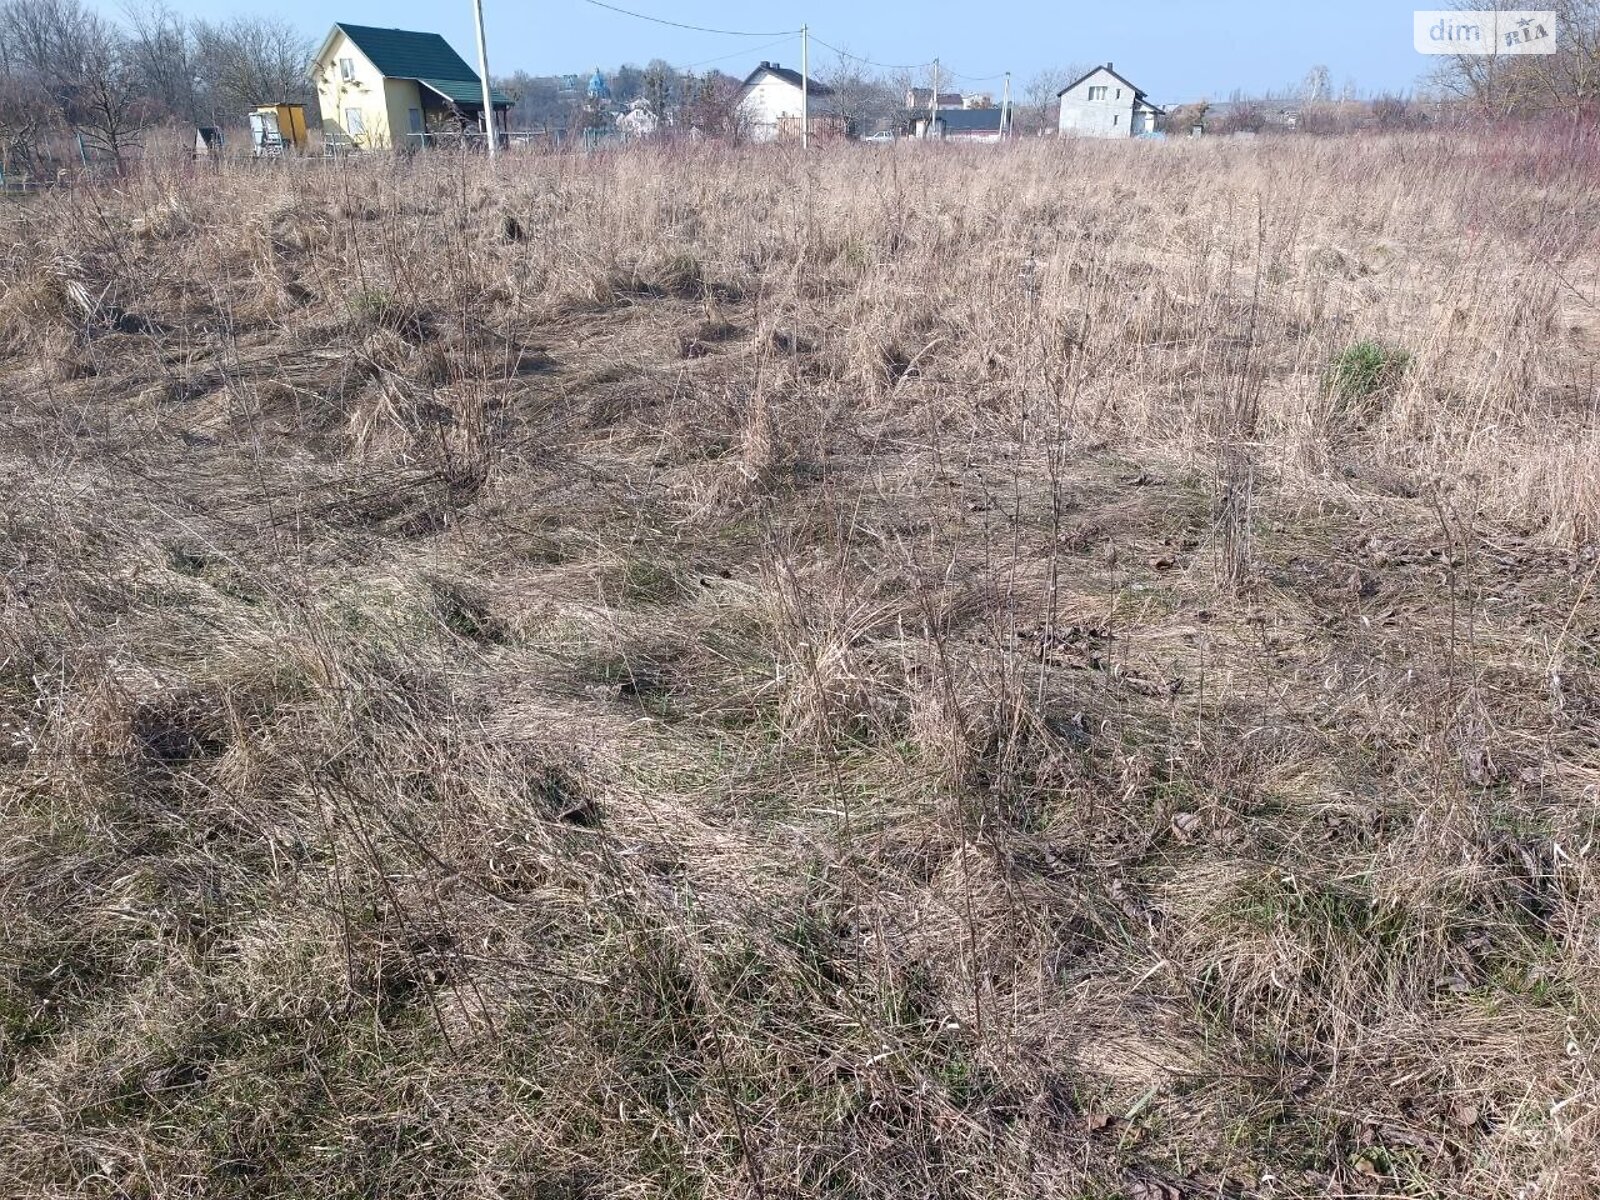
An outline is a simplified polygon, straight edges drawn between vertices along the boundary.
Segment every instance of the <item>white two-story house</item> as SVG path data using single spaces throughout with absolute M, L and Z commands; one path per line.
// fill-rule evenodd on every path
M 1060 107 L 1058 131 L 1061 135 L 1108 138 L 1126 138 L 1154 132 L 1157 117 L 1163 115 L 1163 110 L 1149 101 L 1144 92 L 1115 72 L 1111 63 L 1097 67 L 1058 93 Z
M 811 136 L 844 133 L 843 120 L 836 114 L 833 90 L 813 80 L 803 81 L 799 72 L 772 62 L 762 61 L 744 82 L 735 100 L 735 109 L 746 137 L 757 142 L 800 137 L 803 107 L 808 110 Z

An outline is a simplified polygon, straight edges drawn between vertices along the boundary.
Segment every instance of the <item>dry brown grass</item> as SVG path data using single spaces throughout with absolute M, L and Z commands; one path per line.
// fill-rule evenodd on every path
M 1600 243 L 1593 147 L 1416 139 L 1197 145 L 644 152 L 582 159 L 321 163 L 164 175 L 0 209 L 0 1189 L 4 1196 L 1540 1196 L 1600 1194 L 1600 692 Z

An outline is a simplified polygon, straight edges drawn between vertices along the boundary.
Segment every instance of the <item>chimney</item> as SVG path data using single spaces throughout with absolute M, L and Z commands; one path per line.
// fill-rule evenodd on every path
M 759 69 L 768 69 L 772 67 L 772 64 L 766 60 L 762 60 L 759 65 Z
M 1114 64 L 1109 61 L 1106 65 L 1107 71 L 1114 70 Z

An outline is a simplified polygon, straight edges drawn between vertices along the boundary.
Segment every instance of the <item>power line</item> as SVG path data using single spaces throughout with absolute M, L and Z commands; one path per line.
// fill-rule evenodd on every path
M 698 32 L 730 36 L 758 38 L 788 37 L 798 35 L 800 30 L 758 32 L 729 30 L 702 26 L 665 19 L 625 9 L 601 0 L 583 0 L 587 4 L 634 18 L 666 26 Z
M 734 58 L 754 54 L 766 49 L 791 43 L 797 35 L 790 34 L 771 42 L 764 43 L 754 47 L 745 47 L 737 51 L 675 68 L 680 71 L 688 71 L 698 67 L 704 66 Z
M 887 70 L 916 70 L 933 65 L 933 60 L 916 64 L 886 64 L 843 50 L 828 43 L 812 34 L 811 40 L 841 56 L 867 65 Z
M 672 20 L 634 11 L 609 3 L 605 0 L 582 0 L 587 4 L 633 18 L 665 26 L 697 32 L 728 36 L 778 39 L 765 45 L 693 63 L 689 67 L 706 65 L 779 45 L 801 34 L 800 29 L 771 32 L 761 32 L 715 28 Z M 918 70 L 932 66 L 936 60 L 912 64 L 893 64 L 880 62 L 848 51 L 826 42 L 812 34 L 811 38 L 819 45 L 847 59 L 883 70 Z M 989 82 L 1003 78 L 1004 72 L 986 76 L 972 76 L 954 72 L 947 72 L 951 77 L 972 82 Z
M 833 46 L 812 34 L 812 40 L 841 56 L 866 65 L 888 70 L 916 70 L 932 66 L 935 60 L 914 64 L 889 64 L 870 59 Z M 947 75 L 951 78 L 965 80 L 969 82 L 991 82 L 1005 78 L 1006 72 L 999 72 L 984 76 L 974 76 L 948 70 L 941 66 L 941 75 Z

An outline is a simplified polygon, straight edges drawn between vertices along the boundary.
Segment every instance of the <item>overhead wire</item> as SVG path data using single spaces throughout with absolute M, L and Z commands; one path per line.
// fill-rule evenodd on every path
M 886 70 L 918 70 L 931 67 L 939 60 L 929 60 L 925 62 L 913 64 L 892 64 L 884 63 L 844 50 L 825 41 L 813 33 L 809 35 L 813 42 L 845 58 L 870 66 Z M 941 65 L 940 76 L 972 82 L 992 82 L 1006 77 L 1007 71 L 981 76 L 970 75 L 947 69 Z
M 638 19 L 666 26 L 698 32 L 729 36 L 757 38 L 785 37 L 798 35 L 802 30 L 769 31 L 763 32 L 732 30 L 703 26 L 657 17 L 620 7 L 601 0 L 583 0 L 593 6 Z
M 799 29 L 769 32 L 724 29 L 673 20 L 635 11 L 601 0 L 582 0 L 587 4 L 625 16 L 669 27 L 723 36 L 777 39 L 760 46 L 746 49 L 700 61 L 677 69 L 685 71 L 783 44 L 806 31 Z M 881 62 L 832 45 L 813 34 L 809 35 L 812 42 L 844 58 L 882 70 L 919 70 L 934 66 L 938 60 L 909 64 L 894 64 Z M 951 78 L 975 82 L 990 82 L 1004 78 L 1006 73 L 978 76 L 941 70 Z
M 754 54 L 767 49 L 791 43 L 798 36 L 797 32 L 754 47 L 743 47 L 737 51 L 697 62 L 675 67 L 676 70 L 686 72 L 695 68 L 709 65 L 729 59 Z
M 891 64 L 883 63 L 843 50 L 824 41 L 813 33 L 809 35 L 811 41 L 843 57 L 871 66 L 887 70 L 915 70 L 932 66 L 935 60 L 914 64 Z

